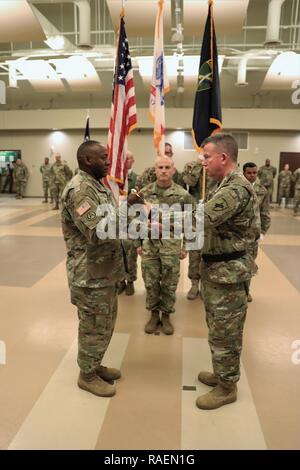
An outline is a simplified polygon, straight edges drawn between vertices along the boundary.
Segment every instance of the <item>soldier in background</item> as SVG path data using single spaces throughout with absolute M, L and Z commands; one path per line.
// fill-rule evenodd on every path
M 175 312 L 176 291 L 179 279 L 180 271 L 180 259 L 184 259 L 187 254 L 184 241 L 179 238 L 173 238 L 166 239 L 150 239 L 144 240 L 142 245 L 137 249 L 142 258 L 142 273 L 146 290 L 146 308 L 151 311 L 151 315 L 150 319 L 145 326 L 145 332 L 151 334 L 155 332 L 161 321 L 162 325 L 162 331 L 167 335 L 173 334 L 174 328 L 170 320 L 170 316 Z M 167 156 L 157 157 L 155 164 L 156 181 L 144 187 L 141 191 L 146 202 L 157 205 L 160 204 L 165 204 L 169 207 L 175 204 L 180 204 L 182 211 L 185 204 L 194 204 L 192 197 L 179 185 L 175 184 L 172 179 L 175 169 L 173 160 Z M 170 229 L 172 237 L 172 223 Z
M 206 313 L 206 319 L 209 332 L 208 339 L 212 357 L 213 372 L 200 372 L 198 378 L 202 383 L 214 387 L 210 392 L 198 397 L 196 403 L 197 407 L 208 410 L 218 408 L 237 400 L 237 383 L 240 377 L 240 358 L 242 347 L 243 328 L 247 310 L 247 283 L 257 270 L 255 263 L 247 249 L 259 234 L 257 219 L 257 202 L 253 187 L 241 174 L 236 167 L 238 154 L 238 146 L 232 135 L 219 133 L 204 140 L 202 145 L 204 158 L 203 164 L 209 176 L 219 183 L 209 200 L 204 204 L 204 221 L 205 233 L 201 268 L 202 290 Z
M 42 175 L 42 179 L 44 195 L 44 200 L 41 202 L 46 203 L 48 202 L 48 192 L 50 188 L 50 182 L 51 166 L 49 162 L 49 158 L 47 156 L 44 160 L 44 164 L 40 166 L 40 171 Z
M 5 193 L 6 188 L 8 187 L 9 194 L 13 192 L 13 165 L 15 165 L 15 162 L 14 162 L 10 164 L 8 163 L 6 167 L 5 171 L 3 175 L 5 178 L 2 189 L 2 193 Z
M 120 241 L 116 239 L 99 239 L 95 230 L 102 217 L 96 214 L 100 204 L 115 206 L 114 199 L 108 189 L 102 184 L 101 179 L 106 176 L 109 166 L 109 161 L 106 147 L 95 141 L 90 140 L 83 143 L 79 146 L 77 153 L 79 172 L 66 186 L 62 195 L 62 227 L 67 250 L 67 272 L 72 304 L 77 306 L 79 322 L 78 335 L 78 356 L 77 360 L 80 370 L 78 381 L 78 386 L 82 389 L 98 396 L 105 397 L 113 396 L 116 392 L 116 388 L 110 382 L 121 378 L 119 369 L 103 367 L 102 361 L 111 339 L 114 329 L 117 313 L 117 282 L 124 277 L 124 269 Z M 127 203 L 136 204 L 141 201 L 137 196 L 130 194 Z
M 155 166 L 154 166 L 147 168 L 138 178 L 136 184 L 137 188 L 140 189 L 145 186 L 156 181 L 156 175 Z M 185 185 L 183 181 L 181 173 L 180 173 L 176 168 L 173 177 L 173 179 L 174 183 L 178 184 L 183 187 L 185 188 Z M 171 144 L 169 143 L 165 143 L 165 153 L 163 153 L 169 157 L 169 158 L 173 158 L 173 149 Z
M 284 170 L 281 171 L 278 176 L 279 187 L 278 192 L 278 204 L 280 204 L 283 197 L 284 199 L 285 197 L 285 205 L 287 205 L 289 197 L 290 197 L 290 192 L 292 177 L 292 173 L 289 169 L 289 164 L 285 164 L 284 166 Z
M 53 210 L 59 210 L 59 203 L 63 190 L 67 183 L 72 177 L 72 171 L 66 163 L 61 161 L 61 156 L 58 152 L 55 156 L 55 163 L 52 164 L 50 173 L 51 177 L 51 184 L 53 187 L 53 194 L 55 202 L 55 206 Z
M 269 229 L 271 224 L 271 220 L 269 208 L 269 199 L 267 191 L 265 187 L 258 181 L 257 176 L 258 169 L 256 164 L 252 162 L 249 162 L 243 165 L 243 173 L 245 177 L 253 186 L 258 202 L 258 218 L 260 225 L 260 230 L 261 234 L 259 239 L 262 240 L 264 236 Z M 249 250 L 254 260 L 256 260 L 258 252 L 258 240 L 254 240 L 252 244 L 250 245 Z M 252 297 L 250 293 L 250 279 L 248 285 L 248 294 L 247 298 L 248 302 L 252 302 Z
M 184 168 L 182 174 L 182 179 L 188 188 L 188 192 L 194 197 L 197 204 L 202 199 L 203 177 L 203 167 L 201 161 L 202 155 L 199 155 L 199 159 L 187 163 Z M 188 252 L 189 259 L 188 272 L 188 276 L 191 281 L 191 287 L 187 295 L 187 300 L 194 300 L 200 296 L 201 296 L 200 282 L 201 278 L 200 272 L 201 256 L 201 250 L 192 250 Z M 206 185 L 205 194 L 215 186 L 215 182 L 211 178 L 206 175 L 205 181 Z
M 299 205 L 300 207 L 300 168 L 296 169 L 298 170 L 295 170 L 292 177 L 295 184 L 294 201 L 293 199 L 294 210 L 293 208 L 294 214 L 294 216 L 297 216 L 297 210 Z
M 16 194 L 16 198 L 21 200 L 24 196 L 28 179 L 29 177 L 29 172 L 27 166 L 23 163 L 21 159 L 17 159 L 15 163 L 14 169 L 13 172 L 13 179 L 15 184 Z
M 260 167 L 258 172 L 258 176 L 260 180 L 260 182 L 267 190 L 270 204 L 271 202 L 272 204 L 273 197 L 274 179 L 276 175 L 277 171 L 275 167 L 271 166 L 270 161 L 270 159 L 266 159 L 265 164 L 265 165 Z
M 126 258 L 127 270 L 125 278 L 119 283 L 118 292 L 120 295 L 125 289 L 125 294 L 129 296 L 133 295 L 135 291 L 134 287 L 134 283 L 137 278 L 137 251 L 133 240 L 123 240 L 124 255 Z M 132 168 L 135 161 L 134 156 L 132 152 L 128 150 L 126 154 L 126 161 L 128 181 L 128 194 L 130 194 L 132 189 L 135 189 L 138 176 L 133 170 Z

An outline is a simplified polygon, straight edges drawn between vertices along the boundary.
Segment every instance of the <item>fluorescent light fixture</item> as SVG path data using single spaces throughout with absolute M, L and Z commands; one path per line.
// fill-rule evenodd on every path
M 278 55 L 272 63 L 266 75 L 262 88 L 265 89 L 292 89 L 292 84 L 296 79 L 300 79 L 300 54 L 290 51 Z

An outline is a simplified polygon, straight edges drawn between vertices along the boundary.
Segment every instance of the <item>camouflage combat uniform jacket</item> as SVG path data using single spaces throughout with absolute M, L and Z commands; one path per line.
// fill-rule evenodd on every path
M 256 196 L 258 200 L 259 214 L 260 219 L 261 231 L 262 234 L 266 234 L 266 233 L 270 227 L 271 221 L 270 213 L 269 208 L 269 202 L 268 195 L 267 191 L 263 185 L 262 185 L 257 181 L 256 181 L 253 186 Z
M 97 213 L 97 207 L 101 204 L 109 204 L 114 206 L 113 199 L 109 190 L 101 183 L 84 171 L 79 170 L 78 174 L 66 185 L 62 195 L 62 225 L 64 238 L 67 248 L 67 269 L 69 284 L 70 286 L 94 288 L 111 285 L 124 278 L 125 273 L 120 241 L 116 239 L 107 239 L 101 240 L 97 237 L 96 230 L 97 225 L 101 218 Z
M 143 187 L 141 191 L 143 193 L 145 201 L 155 205 L 162 204 L 166 204 L 170 207 L 175 204 L 179 204 L 181 207 L 182 212 L 185 204 L 190 204 L 194 209 L 195 203 L 191 195 L 179 185 L 174 183 L 168 188 L 160 188 L 156 182 Z M 174 226 L 172 226 L 172 218 L 171 216 L 170 233 L 170 239 L 146 240 L 143 243 L 143 250 L 150 250 L 159 247 L 159 251 L 170 252 L 179 252 L 182 244 L 185 248 L 185 239 L 181 240 L 181 239 L 172 238 L 174 235 Z
M 252 186 L 239 171 L 235 170 L 225 177 L 221 183 L 213 193 L 211 199 L 204 205 L 204 224 L 205 228 L 204 239 L 204 244 L 202 252 L 202 267 L 201 271 L 202 279 L 211 282 L 222 284 L 231 284 L 244 282 L 252 277 L 258 271 L 254 261 L 248 252 L 249 246 L 259 237 L 260 229 L 257 214 L 257 199 Z
M 15 164 L 13 172 L 13 175 L 14 181 L 27 182 L 27 181 L 29 177 L 29 173 L 28 169 L 26 165 L 22 163 L 23 164 L 19 165 Z

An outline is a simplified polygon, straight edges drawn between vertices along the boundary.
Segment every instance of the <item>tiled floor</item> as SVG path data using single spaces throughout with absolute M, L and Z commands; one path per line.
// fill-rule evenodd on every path
M 0 449 L 11 449 L 300 449 L 300 364 L 292 363 L 293 341 L 300 340 L 300 296 L 299 292 L 300 218 L 293 218 L 289 211 L 274 211 L 272 215 L 273 229 L 265 238 L 258 257 L 259 273 L 252 282 L 253 301 L 249 306 L 244 338 L 241 375 L 238 402 L 214 411 L 201 411 L 195 407 L 195 398 L 208 388 L 196 381 L 199 369 L 210 368 L 210 356 L 207 344 L 207 333 L 202 300 L 188 301 L 185 296 L 190 284 L 187 278 L 187 263 L 183 261 L 174 321 L 175 333 L 171 338 L 163 335 L 147 335 L 142 331 L 147 318 L 143 285 L 140 273 L 134 297 L 126 297 L 123 293 L 119 298 L 119 314 L 114 336 L 106 356 L 106 363 L 121 368 L 123 376 L 117 384 L 117 395 L 110 399 L 97 398 L 77 388 L 76 342 L 77 328 L 76 311 L 69 301 L 64 258 L 65 254 L 58 215 L 37 199 L 19 201 L 0 197 L 0 296 L 1 302 L 0 325 L 0 352 L 6 346 L 6 364 L 0 364 Z

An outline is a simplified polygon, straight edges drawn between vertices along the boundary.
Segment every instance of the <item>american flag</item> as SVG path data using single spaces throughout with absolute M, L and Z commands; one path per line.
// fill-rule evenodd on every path
M 134 87 L 132 66 L 128 42 L 126 35 L 124 17 L 123 11 L 120 17 L 120 22 L 116 60 L 113 87 L 111 114 L 108 138 L 108 151 L 110 162 L 110 166 L 108 174 L 108 182 L 116 201 L 119 201 L 119 195 L 124 193 L 125 188 L 127 170 L 125 164 L 126 160 L 127 142 L 128 135 L 136 125 L 137 121 L 135 91 Z

